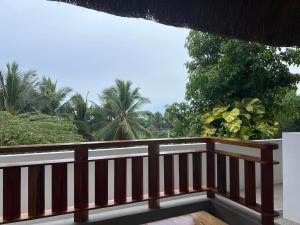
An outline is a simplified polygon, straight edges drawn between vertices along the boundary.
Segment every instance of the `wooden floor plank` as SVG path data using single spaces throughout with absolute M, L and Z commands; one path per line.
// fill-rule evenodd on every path
M 199 212 L 187 215 L 176 217 L 168 219 L 150 223 L 146 224 L 147 225 L 228 225 L 219 219 L 208 213 L 204 211 L 200 211 L 202 212 Z

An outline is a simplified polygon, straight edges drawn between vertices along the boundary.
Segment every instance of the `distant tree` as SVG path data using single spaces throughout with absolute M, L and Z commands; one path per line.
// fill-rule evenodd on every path
M 82 136 L 78 134 L 77 130 L 74 124 L 70 121 L 59 117 L 42 114 L 37 112 L 20 114 L 14 115 L 8 112 L 3 112 L 3 110 L 0 114 L 0 145 L 4 146 L 11 145 L 36 144 L 61 143 L 76 142 L 84 140 Z
M 205 33 L 195 31 L 191 31 L 187 38 L 186 47 L 189 53 L 191 60 L 187 62 L 186 66 L 188 70 L 189 78 L 186 91 L 186 97 L 194 111 L 201 112 L 210 111 L 214 107 L 221 104 L 231 104 L 236 100 L 240 100 L 244 98 L 259 98 L 265 106 L 267 111 L 277 114 L 283 110 L 284 104 L 283 100 L 289 91 L 297 89 L 296 85 L 300 79 L 299 74 L 292 74 L 289 70 L 290 65 L 300 65 L 300 50 L 296 48 L 276 48 L 256 43 L 244 42 L 237 40 L 224 38 Z
M 296 92 L 295 91 L 291 91 L 284 99 L 285 107 L 284 106 L 285 111 L 282 112 L 277 115 L 277 119 L 281 126 L 280 129 L 281 132 L 299 132 L 300 130 L 300 96 L 296 94 Z M 281 136 L 280 134 L 279 137 Z
M 14 62 L 12 64 L 8 63 L 6 71 L 0 71 L 0 110 L 9 112 L 14 114 L 23 112 L 34 111 L 38 109 L 39 105 L 37 98 L 36 88 L 38 83 L 37 80 L 37 75 L 35 71 L 31 70 L 23 72 L 19 70 L 19 65 Z
M 193 112 L 192 114 L 191 107 L 186 103 L 174 103 L 171 105 L 167 106 L 165 113 L 166 118 L 167 118 L 171 125 L 172 130 L 171 131 L 171 136 L 173 137 L 177 137 L 192 136 L 191 123 L 192 125 L 192 118 Z
M 94 140 L 94 138 L 91 132 L 91 122 L 90 124 L 91 116 L 91 111 L 88 104 L 88 100 L 87 97 L 85 98 L 80 94 L 75 94 L 61 107 L 60 111 L 62 116 L 69 118 L 72 122 L 73 120 L 79 132 L 86 140 L 92 141 L 90 140 Z
M 113 86 L 103 91 L 102 95 L 99 96 L 103 104 L 102 106 L 104 113 L 104 121 L 105 125 L 98 133 L 102 139 L 107 140 L 116 140 L 137 139 L 145 135 L 143 134 L 149 135 L 149 131 L 142 125 L 144 118 L 145 111 L 139 111 L 144 104 L 149 103 L 148 99 L 141 96 L 139 88 L 132 88 L 132 84 L 130 81 L 116 80 L 116 84 Z
M 53 82 L 50 78 L 43 77 L 42 81 L 39 83 L 38 90 L 38 97 L 40 100 L 40 111 L 43 113 L 53 115 L 57 115 L 65 102 L 67 95 L 71 92 L 71 88 L 65 87 L 58 89 L 57 86 L 57 82 Z
M 148 129 L 151 133 L 153 138 L 166 138 L 170 136 L 171 125 L 169 120 L 166 116 L 159 112 L 153 112 L 155 113 L 149 112 L 148 111 L 145 115 L 145 120 L 144 127 Z

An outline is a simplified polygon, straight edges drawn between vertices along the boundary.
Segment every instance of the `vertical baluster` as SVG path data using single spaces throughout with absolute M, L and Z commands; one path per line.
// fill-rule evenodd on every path
M 126 202 L 126 190 L 127 172 L 127 167 L 126 158 L 117 158 L 119 159 L 115 159 L 114 163 L 115 167 L 114 182 L 114 200 L 116 204 L 121 204 Z
M 75 206 L 74 221 L 77 222 L 86 222 L 88 219 L 88 194 L 89 196 L 88 187 L 88 148 L 84 147 L 79 147 L 75 149 L 75 154 L 74 175 L 74 198 Z
M 60 213 L 66 211 L 67 209 L 67 164 L 56 164 L 52 165 L 52 211 L 56 213 Z
M 274 223 L 274 185 L 273 187 L 274 180 L 273 161 L 273 150 L 272 146 L 265 146 L 267 147 L 261 149 L 261 160 L 269 163 L 267 164 L 262 164 L 261 167 L 261 197 L 262 217 L 262 225 L 273 225 Z
M 226 171 L 226 156 L 217 154 L 217 184 L 218 184 L 217 188 L 219 193 L 224 194 L 226 193 L 227 182 Z
M 215 196 L 214 190 L 215 188 L 215 143 L 213 139 L 209 139 L 208 137 L 206 144 L 207 144 L 207 189 L 208 187 L 207 196 L 209 198 L 214 198 Z
M 255 164 L 254 162 L 245 160 L 245 204 L 248 206 L 255 205 L 256 203 L 256 194 L 255 169 Z
M 104 206 L 108 204 L 108 160 L 104 159 L 103 160 L 99 160 L 95 161 L 95 204 L 98 206 Z
M 152 143 L 148 145 L 148 166 L 149 192 L 149 196 L 148 207 L 152 209 L 157 208 L 159 208 L 159 199 L 158 201 L 159 195 L 159 148 L 159 144 L 156 143 Z
M 18 219 L 20 217 L 21 211 L 21 168 L 17 167 L 8 167 L 3 169 L 3 219 L 7 221 L 12 220 Z
M 186 154 L 179 154 L 179 191 L 182 193 L 187 193 L 188 191 L 188 155 Z
M 141 201 L 143 198 L 143 158 L 141 157 L 134 157 L 136 158 L 132 158 L 132 197 L 133 201 Z
M 31 217 L 38 217 L 43 215 L 45 210 L 45 170 L 44 165 L 36 165 L 32 166 L 29 166 L 28 169 L 28 215 Z
M 174 159 L 173 155 L 165 155 L 164 158 L 164 191 L 165 195 L 174 195 Z
M 201 191 L 202 189 L 202 156 L 200 152 L 196 152 L 192 154 L 193 164 L 193 189 L 196 191 Z
M 240 195 L 239 180 L 239 159 L 232 157 L 230 157 L 230 162 L 229 160 L 230 166 L 230 198 L 233 199 L 239 199 Z

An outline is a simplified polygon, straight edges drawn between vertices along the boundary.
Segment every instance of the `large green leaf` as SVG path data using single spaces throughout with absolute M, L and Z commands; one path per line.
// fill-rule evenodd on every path
M 221 116 L 222 113 L 226 111 L 229 107 L 230 106 L 223 106 L 219 107 L 215 107 L 213 110 L 213 116 L 216 117 Z
M 235 120 L 236 120 L 240 113 L 240 110 L 237 108 L 232 109 L 230 112 L 224 112 L 222 115 L 222 116 L 225 120 L 225 121 L 229 123 Z
M 254 113 L 257 114 L 265 114 L 265 108 L 260 100 L 256 98 L 246 98 L 242 100 L 242 102 L 248 112 Z
M 212 114 L 208 113 L 205 113 L 205 114 L 201 116 L 201 119 L 204 124 L 210 124 L 213 120 L 214 122 L 215 118 Z
M 212 126 L 203 126 L 202 129 L 202 135 L 205 136 L 214 136 L 217 130 L 217 129 Z
M 236 133 L 240 130 L 242 122 L 241 120 L 237 119 L 231 122 L 232 123 L 227 123 L 226 126 L 229 132 Z

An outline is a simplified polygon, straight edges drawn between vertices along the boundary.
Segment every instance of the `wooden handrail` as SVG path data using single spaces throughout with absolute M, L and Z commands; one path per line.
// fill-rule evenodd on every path
M 142 146 L 146 146 L 150 144 L 156 144 L 160 145 L 167 144 L 173 144 L 196 143 L 206 143 L 207 138 L 195 137 L 191 137 L 187 138 L 177 138 L 155 139 L 146 139 L 132 140 L 110 141 L 88 142 L 69 143 L 55 144 L 42 144 L 26 145 L 8 146 L 4 146 L 0 147 L 0 153 L 14 153 L 35 152 L 54 151 L 72 150 L 77 149 L 82 147 L 90 149 L 107 148 L 118 148 L 127 147 Z
M 139 146 L 145 146 L 153 143 L 161 145 L 166 144 L 172 144 L 195 143 L 206 143 L 209 139 L 216 143 L 220 143 L 238 146 L 256 148 L 260 148 L 271 147 L 275 149 L 279 148 L 277 144 L 261 142 L 253 141 L 244 141 L 233 139 L 227 139 L 212 137 L 189 137 L 187 138 L 177 138 L 155 139 L 145 139 L 133 140 L 111 141 L 87 142 L 72 143 L 52 144 L 41 144 L 27 145 L 5 146 L 0 146 L 0 154 L 5 153 L 5 154 L 10 153 L 38 152 L 51 151 L 56 151 L 73 150 L 78 148 L 83 147 L 90 149 L 105 148 L 117 148 Z
M 280 163 L 277 161 L 264 161 L 259 157 L 251 156 L 243 154 L 235 153 L 227 151 L 221 150 L 215 150 L 215 154 L 224 155 L 222 156 L 227 156 L 239 159 L 255 162 L 261 164 L 273 164 L 275 165 Z
M 266 147 L 272 148 L 273 150 L 278 149 L 278 145 L 273 143 L 268 143 L 261 141 L 263 142 L 255 141 L 249 141 L 233 139 L 223 138 L 213 137 L 208 138 L 212 140 L 216 143 L 226 144 L 231 145 L 244 147 L 248 147 L 253 148 L 262 149 Z

